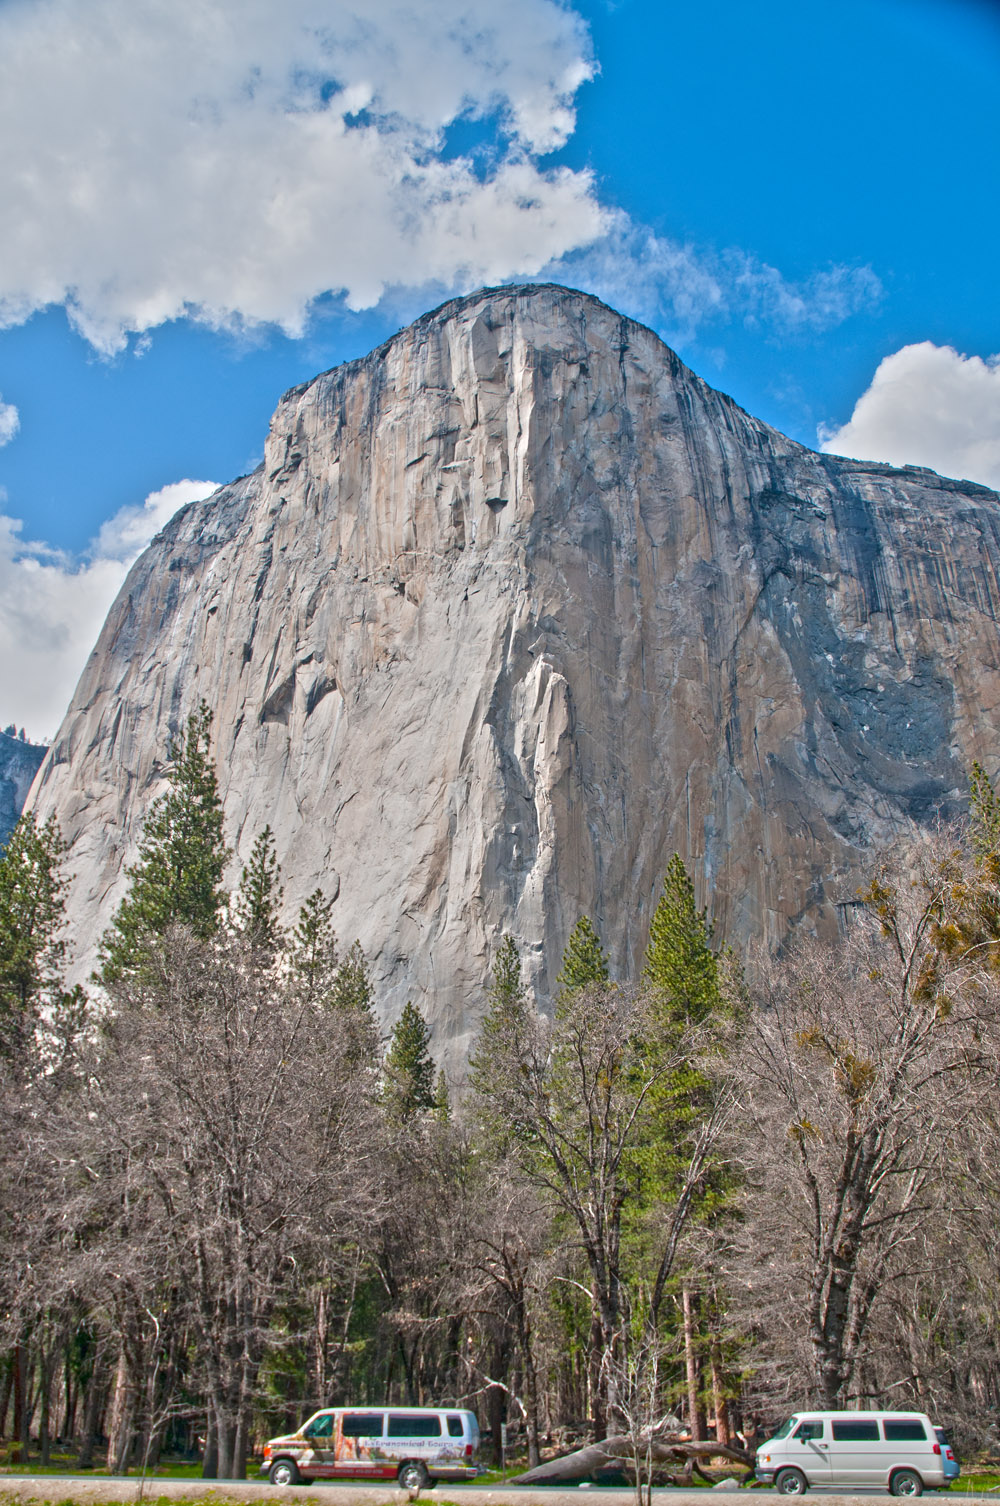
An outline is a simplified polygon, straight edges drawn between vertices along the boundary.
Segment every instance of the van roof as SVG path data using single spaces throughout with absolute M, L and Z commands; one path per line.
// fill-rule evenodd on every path
M 470 1409 L 447 1404 L 436 1406 L 405 1406 L 386 1403 L 357 1403 L 319 1409 L 324 1412 L 365 1412 L 386 1411 L 406 1415 L 417 1415 L 436 1414 L 444 1412 L 473 1414 Z
M 819 1408 L 799 1407 L 790 1415 L 829 1418 L 850 1418 L 867 1417 L 890 1418 L 917 1418 L 929 1420 L 928 1414 L 912 1409 L 889 1409 L 875 1408 L 828 1410 Z

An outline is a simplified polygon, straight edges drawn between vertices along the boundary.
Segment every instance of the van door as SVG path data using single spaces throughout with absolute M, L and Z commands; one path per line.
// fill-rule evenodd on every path
M 316 1416 L 302 1430 L 304 1437 L 308 1439 L 311 1447 L 311 1453 L 307 1455 L 303 1454 L 297 1462 L 301 1474 L 309 1479 L 331 1477 L 334 1473 L 335 1450 L 334 1427 L 335 1418 L 333 1411 Z
M 335 1475 L 362 1477 L 382 1476 L 386 1471 L 383 1440 L 384 1426 L 384 1412 L 360 1411 L 341 1412 L 336 1447 Z
M 830 1482 L 830 1453 L 828 1436 L 826 1432 L 827 1425 L 822 1418 L 802 1418 L 785 1443 L 782 1463 L 798 1468 L 804 1473 L 810 1485 L 821 1486 Z
M 832 1439 L 830 1453 L 832 1472 L 832 1484 L 857 1485 L 877 1484 L 882 1478 L 883 1465 L 882 1454 L 883 1447 L 877 1419 L 860 1415 L 855 1418 L 842 1416 L 832 1419 Z

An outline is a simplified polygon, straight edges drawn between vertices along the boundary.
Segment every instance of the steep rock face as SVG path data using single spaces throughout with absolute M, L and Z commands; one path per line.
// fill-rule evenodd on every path
M 56 813 L 72 846 L 74 930 L 88 954 L 118 900 L 147 805 L 161 788 L 164 744 L 202 696 L 214 707 L 219 770 L 232 843 L 243 856 L 265 822 L 275 830 L 291 909 L 315 886 L 337 893 L 337 930 L 373 956 L 381 1006 L 389 1020 L 412 997 L 431 1019 L 440 1050 L 457 1063 L 479 1014 L 492 945 L 505 928 L 517 937 L 541 1001 L 548 999 L 568 931 L 582 912 L 593 917 L 621 973 L 640 956 L 660 878 L 675 848 L 687 859 L 724 935 L 778 942 L 796 922 L 836 925 L 830 901 L 848 892 L 864 846 L 955 806 L 972 756 L 995 764 L 1000 706 L 1000 497 L 971 483 L 812 453 L 754 419 L 693 375 L 654 334 L 579 292 L 535 286 L 484 292 L 429 313 L 374 353 L 287 393 L 276 410 L 261 468 L 179 514 L 137 562 L 111 612 L 33 794 L 40 814 Z
M 4 845 L 21 814 L 33 781 L 47 750 L 44 745 L 33 744 L 0 731 L 0 846 Z

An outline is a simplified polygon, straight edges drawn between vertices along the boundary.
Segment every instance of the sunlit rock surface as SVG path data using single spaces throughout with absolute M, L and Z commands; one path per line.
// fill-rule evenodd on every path
M 692 374 L 654 334 L 579 292 L 534 286 L 477 293 L 426 315 L 375 352 L 288 392 L 277 407 L 261 468 L 180 513 L 139 559 L 114 606 L 34 791 L 36 809 L 56 813 L 72 846 L 72 921 L 84 968 L 118 900 L 149 801 L 161 790 L 165 742 L 203 696 L 215 710 L 219 772 L 232 844 L 244 858 L 265 822 L 275 831 L 290 911 L 317 885 L 334 895 L 338 933 L 370 954 L 386 1020 L 411 997 L 432 1021 L 438 1050 L 456 1068 L 481 1011 L 483 983 L 498 934 L 512 931 L 544 1005 L 571 925 L 584 912 L 596 922 L 619 975 L 639 959 L 663 869 L 676 848 L 688 862 L 724 936 L 779 942 L 795 924 L 836 926 L 835 900 L 851 894 L 860 850 L 915 822 L 929 822 L 960 804 L 973 756 L 995 768 L 1000 747 L 999 497 L 972 483 L 813 453 L 754 419 Z

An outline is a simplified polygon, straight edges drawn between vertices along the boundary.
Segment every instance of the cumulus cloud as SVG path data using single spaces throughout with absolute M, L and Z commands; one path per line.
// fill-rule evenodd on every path
M 45 304 L 64 303 L 76 325 L 98 349 L 111 354 L 133 333 L 185 316 L 220 327 L 273 323 L 300 334 L 318 297 L 332 293 L 354 309 L 370 307 L 398 288 L 447 290 L 560 273 L 680 337 L 713 318 L 760 319 L 781 328 L 826 328 L 878 296 L 877 278 L 865 269 L 834 267 L 798 285 L 739 252 L 704 253 L 652 234 L 601 202 L 589 172 L 544 166 L 544 154 L 564 143 L 575 128 L 574 96 L 596 70 L 583 20 L 558 0 L 440 0 L 286 0 L 280 8 L 271 0 L 8 0 L 0 5 L 0 137 L 19 146 L 0 155 L 0 326 L 20 322 Z M 472 120 L 484 122 L 488 146 L 465 156 L 449 152 L 449 127 Z
M 17 433 L 20 425 L 18 409 L 14 405 L 4 402 L 0 393 L 0 448 L 11 441 Z
M 576 14 L 551 0 L 436 0 L 432 7 L 407 0 L 127 0 L 11 0 L 0 7 L 0 137 L 19 146 L 0 155 L 3 259 L 0 275 L 0 322 L 15 323 L 48 303 L 65 303 L 85 336 L 107 353 L 121 347 L 125 332 L 146 330 L 175 317 L 192 316 L 218 326 L 269 321 L 298 333 L 318 295 L 342 294 L 353 309 L 372 305 L 393 284 L 474 284 L 535 273 L 546 261 L 601 234 L 606 220 L 589 173 L 540 167 L 539 156 L 562 144 L 574 127 L 573 96 L 593 70 L 586 30 Z M 476 160 L 447 152 L 447 128 L 459 119 L 493 121 L 495 150 Z
M 788 281 L 779 270 L 734 248 L 719 252 L 682 243 L 637 225 L 621 212 L 612 213 L 606 234 L 587 248 L 565 254 L 546 268 L 542 275 L 569 282 L 593 292 L 618 309 L 663 331 L 673 344 L 688 341 L 704 326 L 736 319 L 750 325 L 766 325 L 779 335 L 796 331 L 815 332 L 835 326 L 856 313 L 875 306 L 882 296 L 882 285 L 871 268 L 836 265 L 821 270 L 801 282 Z
M 871 383 L 856 404 L 850 421 L 838 430 L 821 429 L 819 436 L 823 450 L 856 458 L 927 466 L 942 474 L 975 481 L 1000 489 L 1000 354 L 983 359 L 926 341 L 904 347 L 881 361 Z
M 215 490 L 215 483 L 183 480 L 151 494 L 142 505 L 123 508 L 104 524 L 82 562 L 76 562 L 46 546 L 22 540 L 20 522 L 0 514 L 0 720 L 24 725 L 35 738 L 49 738 L 55 733 L 108 610 L 133 560 L 178 508 Z

